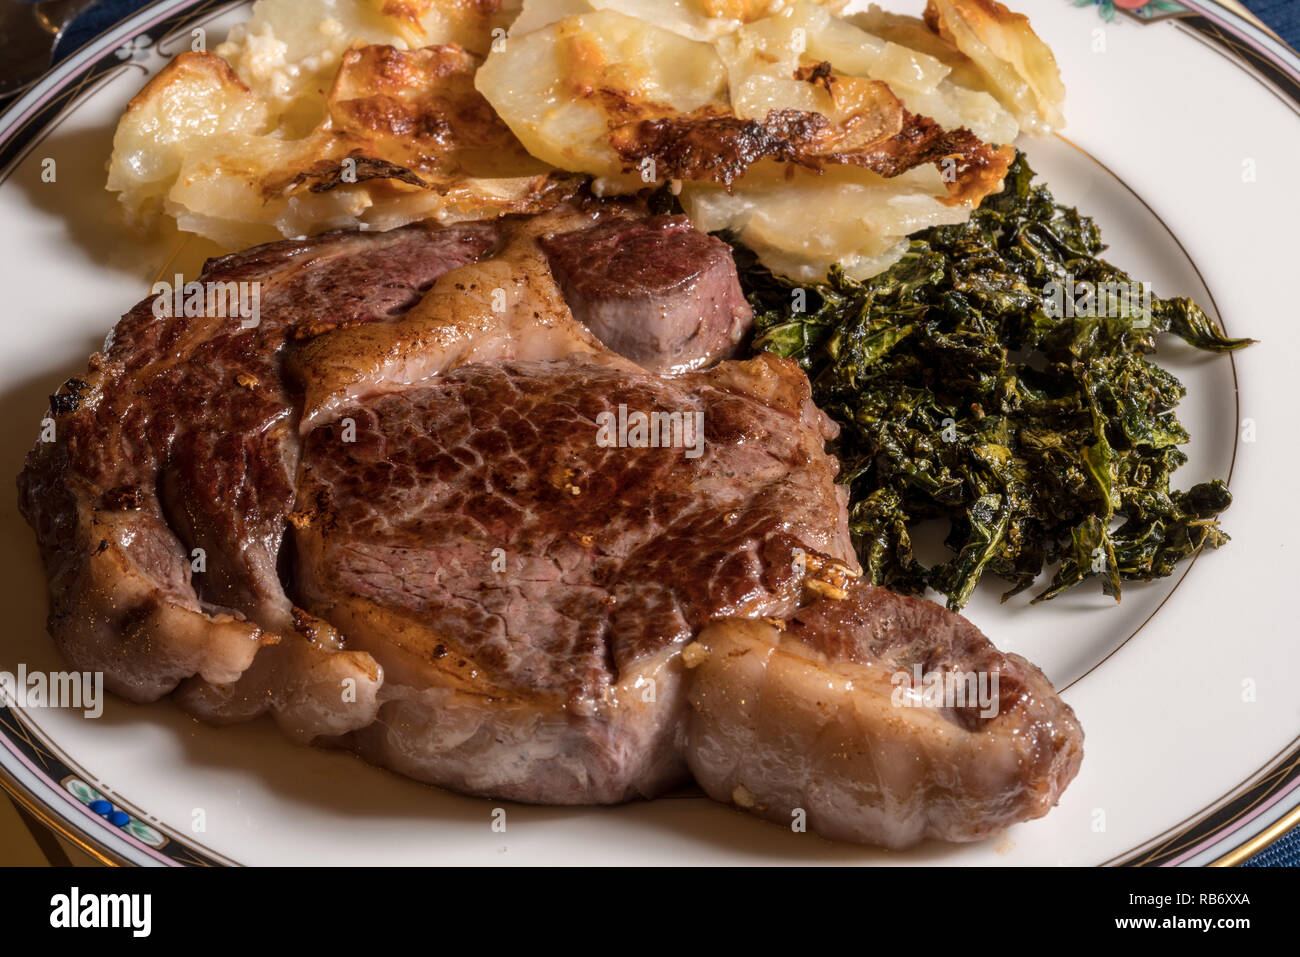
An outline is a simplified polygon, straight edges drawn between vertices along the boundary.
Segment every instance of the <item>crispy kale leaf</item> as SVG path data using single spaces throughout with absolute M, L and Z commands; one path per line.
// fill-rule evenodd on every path
M 1216 519 L 1232 500 L 1221 480 L 1173 492 L 1170 476 L 1187 459 L 1179 447 L 1189 439 L 1173 411 L 1186 391 L 1176 378 L 1147 360 L 1160 334 L 1173 333 L 1199 349 L 1226 353 L 1252 341 L 1229 338 L 1190 300 L 1129 295 L 1131 278 L 1099 257 L 1104 248 L 1093 220 L 1057 204 L 1021 155 L 1009 171 L 1003 193 L 988 197 L 967 223 L 919 233 L 902 259 L 883 275 L 859 284 L 834 271 L 825 284 L 802 288 L 766 271 L 744 247 L 735 248 L 743 282 L 757 318 L 756 348 L 796 358 L 812 378 L 816 400 L 843 428 L 836 448 L 851 495 L 851 527 L 867 579 L 898 591 L 915 594 L 930 586 L 947 595 L 950 609 L 964 607 L 981 575 L 988 571 L 1013 583 L 1003 600 L 1031 586 L 1049 565 L 1057 570 L 1039 599 L 1050 598 L 1093 576 L 1118 600 L 1122 582 L 1168 576 L 1180 560 L 1228 541 Z M 927 569 L 914 557 L 908 531 L 917 521 L 949 518 L 951 560 Z

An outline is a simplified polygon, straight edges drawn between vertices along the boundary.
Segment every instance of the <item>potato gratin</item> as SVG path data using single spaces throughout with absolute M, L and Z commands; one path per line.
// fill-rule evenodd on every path
M 876 275 L 899 258 L 909 234 L 933 225 L 963 222 L 984 196 L 999 189 L 1018 133 L 1059 128 L 1064 91 L 1052 55 L 1023 18 L 992 0 L 930 0 L 923 19 L 870 10 L 846 14 L 842 0 L 761 3 L 756 0 L 525 0 L 521 8 L 506 0 L 263 0 L 214 52 L 183 52 L 133 99 L 117 129 L 108 182 L 134 220 L 171 215 L 181 227 L 230 247 L 344 227 L 386 229 L 425 218 L 451 222 L 546 210 L 589 175 L 598 193 L 626 193 L 670 183 L 699 229 L 731 231 L 772 269 L 802 280 L 820 280 L 836 264 L 854 279 Z

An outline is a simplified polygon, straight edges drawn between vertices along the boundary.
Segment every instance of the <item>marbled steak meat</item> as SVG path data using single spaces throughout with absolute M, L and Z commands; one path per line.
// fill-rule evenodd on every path
M 652 796 L 693 777 L 713 796 L 787 824 L 801 807 L 811 828 L 831 837 L 901 848 L 927 837 L 970 841 L 1047 812 L 1079 768 L 1083 736 L 1072 713 L 1032 663 L 997 651 L 971 624 L 939 607 L 859 583 L 835 461 L 823 448 L 835 427 L 813 406 L 806 376 L 778 357 L 713 361 L 734 351 L 749 323 L 729 255 L 680 221 L 586 202 L 529 219 L 332 235 L 265 246 L 209 262 L 201 280 L 260 282 L 260 325 L 249 329 L 233 318 L 155 319 L 148 299 L 122 318 L 104 351 L 51 399 L 56 441 L 36 444 L 19 479 L 22 510 L 37 533 L 50 584 L 50 632 L 75 668 L 102 670 L 111 690 L 140 702 L 170 694 L 187 712 L 218 724 L 269 714 L 295 739 L 343 745 L 403 774 L 471 794 L 553 804 L 607 803 Z M 996 717 L 967 708 L 896 708 L 892 675 L 913 668 L 1000 674 Z M 703 422 L 703 445 L 654 448 L 599 440 L 599 422 L 620 408 Z M 621 296 L 616 269 L 637 267 Z

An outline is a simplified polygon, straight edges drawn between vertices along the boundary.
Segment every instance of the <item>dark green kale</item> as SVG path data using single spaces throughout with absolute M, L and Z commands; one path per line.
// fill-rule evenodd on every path
M 835 450 L 843 465 L 840 481 L 849 484 L 851 527 L 866 579 L 905 593 L 938 589 L 955 611 L 965 605 L 982 573 L 991 572 L 1013 583 L 1003 600 L 1031 586 L 1047 566 L 1057 568 L 1040 601 L 1095 576 L 1118 601 L 1122 582 L 1167 577 L 1181 560 L 1227 541 L 1216 520 L 1232 499 L 1218 479 L 1183 491 L 1171 490 L 1171 474 L 1187 460 L 1179 446 L 1189 440 L 1174 411 L 1185 390 L 1175 377 L 1147 360 L 1160 334 L 1173 333 L 1199 349 L 1228 352 L 1252 341 L 1226 338 L 1212 319 L 1191 301 L 1133 294 L 1131 278 L 1099 257 L 1104 248 L 1094 221 L 1056 203 L 1020 155 L 1009 171 L 1003 192 L 987 198 L 966 224 L 932 228 L 913 239 L 906 255 L 885 274 L 855 283 L 834 270 L 826 283 L 805 288 L 769 273 L 742 247 L 735 248 L 743 284 L 757 317 L 755 347 L 796 358 L 812 379 L 816 402 L 843 427 Z M 935 518 L 950 520 L 949 561 L 926 568 L 914 557 L 908 528 Z

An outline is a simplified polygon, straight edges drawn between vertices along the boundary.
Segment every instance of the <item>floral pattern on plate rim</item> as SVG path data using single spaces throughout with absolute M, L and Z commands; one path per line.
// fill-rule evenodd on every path
M 1115 18 L 1118 9 L 1141 19 L 1148 20 L 1161 16 L 1191 12 L 1188 8 L 1172 0 L 1072 0 L 1073 5 L 1077 7 L 1095 6 L 1103 20 L 1110 21 Z

